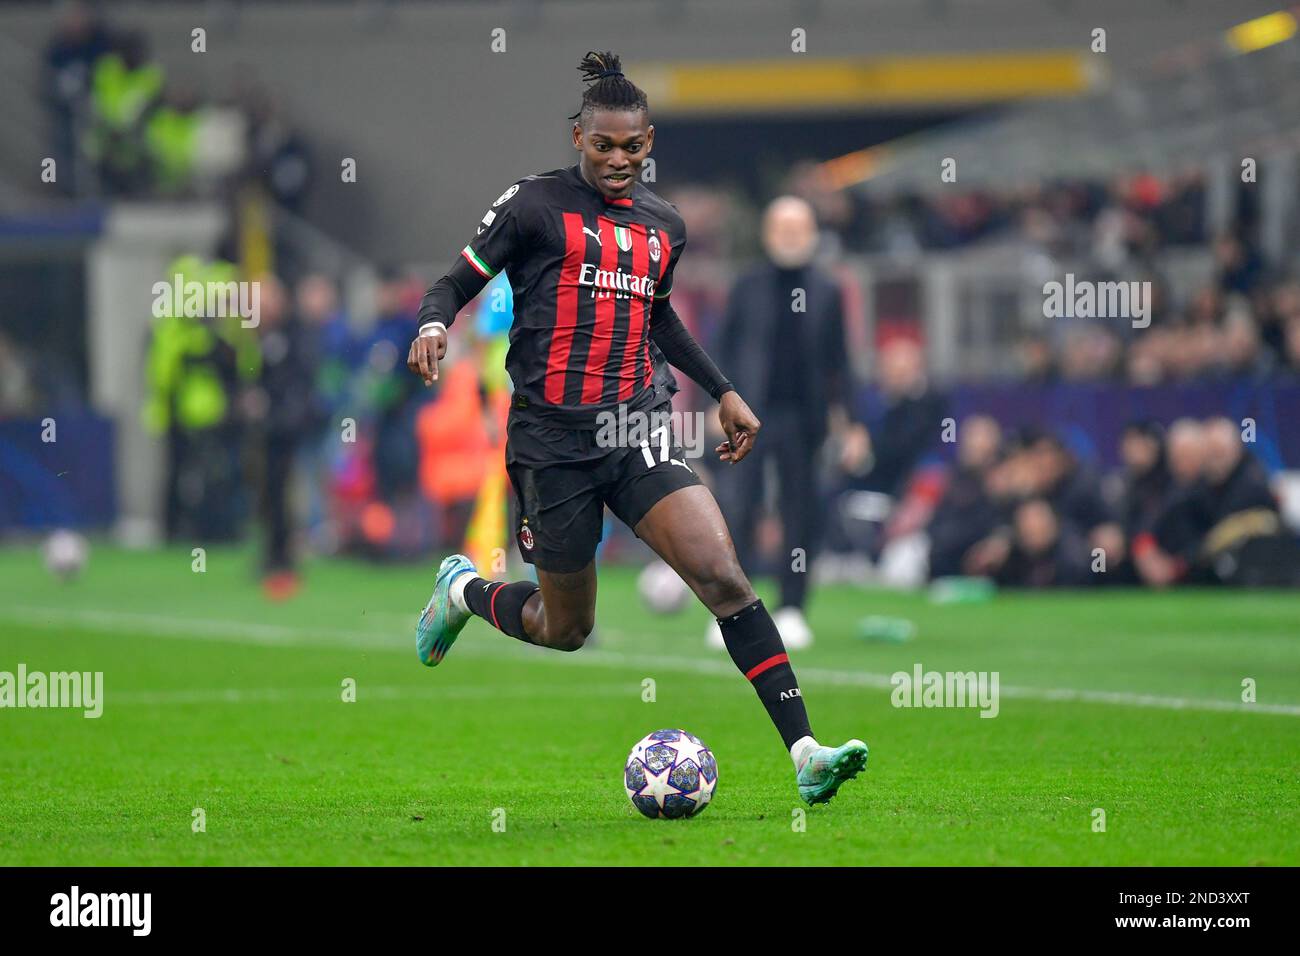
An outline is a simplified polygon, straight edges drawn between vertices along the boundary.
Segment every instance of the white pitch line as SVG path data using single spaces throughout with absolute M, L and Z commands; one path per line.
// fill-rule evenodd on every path
M 551 697 L 569 699 L 576 697 L 639 696 L 641 689 L 638 683 L 630 681 L 622 684 L 588 685 L 576 689 L 542 685 L 489 685 L 451 686 L 432 684 L 421 687 L 393 685 L 358 685 L 356 702 L 420 699 L 425 700 L 460 700 L 516 698 L 522 699 Z M 314 702 L 323 703 L 340 702 L 338 690 L 317 688 L 247 688 L 183 689 L 163 691 L 123 691 L 107 693 L 106 706 L 131 705 L 172 705 L 222 703 L 239 704 L 250 703 Z
M 95 631 L 116 631 L 127 627 L 154 636 L 178 639 L 209 640 L 270 646 L 328 646 L 411 654 L 409 637 L 389 630 L 369 632 L 332 628 L 315 628 L 115 611 L 19 606 L 0 608 L 0 619 L 49 630 L 71 625 Z M 456 646 L 459 656 L 494 657 L 582 666 L 638 668 L 644 672 L 666 671 L 733 678 L 736 672 L 729 659 L 707 660 L 702 658 L 649 654 L 634 654 L 597 648 L 572 654 L 552 654 L 536 648 L 536 657 L 508 644 L 499 644 L 500 651 L 478 641 Z M 1154 709 L 1253 713 L 1300 717 L 1300 704 L 1270 704 L 1071 688 L 1043 688 L 1000 685 L 1000 694 L 1012 698 L 1050 702 L 1077 702 Z M 888 690 L 894 687 L 889 674 L 800 666 L 797 673 L 801 683 Z M 631 637 L 623 632 L 606 628 L 602 631 L 615 637 Z
M 364 632 L 325 628 L 317 629 L 250 622 L 181 617 L 146 613 L 24 606 L 0 609 L 0 617 L 20 624 L 52 630 L 70 625 L 96 631 L 114 631 L 126 628 L 137 630 L 149 636 L 196 640 L 211 640 L 273 646 L 319 645 L 322 641 L 345 646 L 384 649 L 391 636 L 385 632 L 375 632 L 368 641 Z

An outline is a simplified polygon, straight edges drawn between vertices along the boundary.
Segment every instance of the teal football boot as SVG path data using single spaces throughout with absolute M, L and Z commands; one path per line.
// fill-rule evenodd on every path
M 417 623 L 416 632 L 417 653 L 421 662 L 427 666 L 437 666 L 448 652 L 472 614 L 454 607 L 450 599 L 450 587 L 453 580 L 463 573 L 476 573 L 476 568 L 464 554 L 454 554 L 441 562 L 435 581 L 433 592 Z
M 829 801 L 837 792 L 841 784 L 854 777 L 867 766 L 868 746 L 860 740 L 853 739 L 838 748 L 820 747 L 814 750 L 797 773 L 798 790 L 801 798 L 810 805 Z

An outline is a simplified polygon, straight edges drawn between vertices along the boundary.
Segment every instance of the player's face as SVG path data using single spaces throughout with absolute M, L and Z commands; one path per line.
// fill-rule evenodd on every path
M 631 194 L 645 158 L 649 155 L 653 143 L 654 127 L 648 124 L 648 114 L 642 110 L 596 110 L 585 129 L 580 122 L 573 126 L 573 143 L 582 155 L 580 166 L 583 177 L 609 199 L 625 198 Z

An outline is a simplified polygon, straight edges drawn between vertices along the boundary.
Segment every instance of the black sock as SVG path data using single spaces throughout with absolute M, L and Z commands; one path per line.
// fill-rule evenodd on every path
M 540 589 L 530 581 L 508 583 L 486 580 L 480 577 L 472 577 L 465 585 L 463 594 L 465 603 L 472 613 L 482 618 L 504 633 L 525 642 L 532 643 L 524 628 L 522 613 L 525 602 Z
M 727 649 L 737 667 L 752 684 L 788 749 L 798 740 L 812 734 L 799 687 L 778 630 L 762 602 L 758 600 L 736 614 L 718 620 Z

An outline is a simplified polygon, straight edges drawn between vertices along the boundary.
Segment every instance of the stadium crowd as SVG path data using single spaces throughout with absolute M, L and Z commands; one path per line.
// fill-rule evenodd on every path
M 1027 587 L 1138 584 L 1161 587 L 1179 583 L 1295 583 L 1295 542 L 1283 526 L 1268 474 L 1243 441 L 1240 427 L 1226 418 L 1179 419 L 1166 429 L 1151 421 L 1135 421 L 1126 428 L 1121 443 L 1122 467 L 1106 476 L 1076 457 L 1057 436 L 1039 429 L 1023 429 L 1006 437 L 994 419 L 973 415 L 961 423 L 956 462 L 946 476 L 926 526 L 930 540 L 929 571 L 932 577 L 955 575 L 988 576 L 1006 586 Z
M 62 6 L 59 23 L 45 50 L 40 84 L 50 119 L 52 157 L 57 161 L 57 185 L 66 195 L 84 198 L 216 198 L 230 200 L 249 185 L 259 187 L 275 204 L 295 209 L 311 185 L 312 165 L 310 152 L 302 137 L 279 111 L 272 96 L 244 71 L 235 78 L 228 95 L 217 100 L 203 100 L 191 85 L 169 79 L 163 66 L 151 56 L 144 32 L 108 24 L 93 5 L 74 0 Z
M 1269 265 L 1254 244 L 1257 210 L 1244 190 L 1232 230 L 1214 237 L 1209 233 L 1205 182 L 1198 174 L 1119 176 L 1109 183 L 1037 182 L 1012 191 L 971 190 L 879 200 L 860 191 L 828 188 L 813 163 L 794 166 L 782 188 L 816 210 L 820 261 L 839 282 L 845 304 L 836 375 L 846 375 L 830 428 L 807 426 L 806 409 L 773 418 L 772 440 L 810 460 L 801 471 L 784 458 L 778 471 L 804 475 L 799 530 L 831 564 L 852 554 L 860 582 L 904 558 L 909 580 L 972 574 L 1017 587 L 1293 581 L 1300 564 L 1263 466 L 1228 419 L 1132 422 L 1123 435 L 1119 470 L 1106 476 L 1047 429 L 1004 430 L 991 416 L 971 415 L 959 423 L 948 462 L 939 425 L 948 413 L 945 393 L 929 380 L 925 342 L 906 337 L 869 341 L 853 299 L 862 293 L 840 263 L 845 252 L 904 257 L 1009 242 L 1032 261 L 1074 262 L 1092 279 L 1148 279 L 1156 292 L 1150 329 L 1058 322 L 1026 332 L 1017 345 L 1021 382 L 1041 384 L 1102 381 L 1123 384 L 1300 381 L 1300 276 Z M 268 594 L 292 594 L 297 539 L 317 553 L 356 553 L 380 559 L 424 556 L 468 541 L 506 543 L 501 461 L 508 388 L 500 361 L 510 318 L 486 292 L 456 326 L 452 353 L 437 386 L 427 390 L 403 368 L 428 270 L 382 269 L 369 308 L 350 316 L 335 277 L 283 262 L 279 274 L 244 275 L 262 282 L 261 325 L 252 330 L 172 316 L 157 323 L 149 347 L 147 422 L 168 446 L 166 532 L 169 539 L 239 537 L 249 515 L 261 516 Z M 81 4 L 72 3 L 46 54 L 44 86 L 54 121 L 56 155 L 87 176 L 60 179 L 76 195 L 233 198 L 251 184 L 280 206 L 295 208 L 311 186 L 309 152 L 262 91 L 245 84 L 224 103 L 200 103 L 190 90 L 169 84 L 137 33 L 109 30 Z M 724 365 L 773 384 L 751 400 L 762 418 L 779 400 L 805 404 L 802 381 L 823 378 L 817 354 L 803 354 L 805 374 L 772 374 L 736 350 L 736 263 L 750 253 L 758 207 L 702 186 L 665 190 L 686 219 L 692 244 L 677 273 L 673 302 L 691 330 Z M 782 571 L 779 520 L 761 480 L 731 490 L 737 541 L 753 542 L 758 567 Z M 41 381 L 39 364 L 0 338 L 0 413 L 21 414 Z M 1169 249 L 1198 251 L 1213 261 L 1213 281 L 1199 288 L 1178 288 L 1164 272 Z M 222 261 L 187 258 L 172 271 L 237 270 L 233 246 Z M 704 396 L 682 380 L 681 406 L 705 409 Z M 870 382 L 855 358 L 870 349 L 876 356 Z M 614 532 L 608 545 L 616 554 L 628 537 Z M 212 150 L 212 142 L 234 139 L 237 150 Z
M 963 189 L 932 196 L 905 195 L 885 200 L 862 192 L 826 188 L 812 169 L 805 168 L 790 179 L 795 190 L 814 204 L 834 243 L 846 250 L 905 258 L 925 252 L 952 252 L 999 243 L 1021 251 L 1027 275 L 1036 273 L 1044 262 L 1067 264 L 1084 279 L 1151 282 L 1154 298 L 1150 328 L 1135 332 L 1088 322 L 1027 331 L 1017 346 L 1022 377 L 1034 381 L 1113 381 L 1134 384 L 1236 380 L 1268 381 L 1300 378 L 1300 276 L 1285 266 L 1270 266 L 1258 246 L 1258 192 L 1243 183 L 1235 199 L 1237 211 L 1230 227 L 1212 235 L 1207 220 L 1208 196 L 1203 174 L 1195 171 L 1164 175 L 1146 173 L 1116 176 L 1110 182 L 1036 181 L 1011 190 Z M 1172 250 L 1206 254 L 1212 263 L 1213 280 L 1197 288 L 1175 288 L 1163 255 Z

